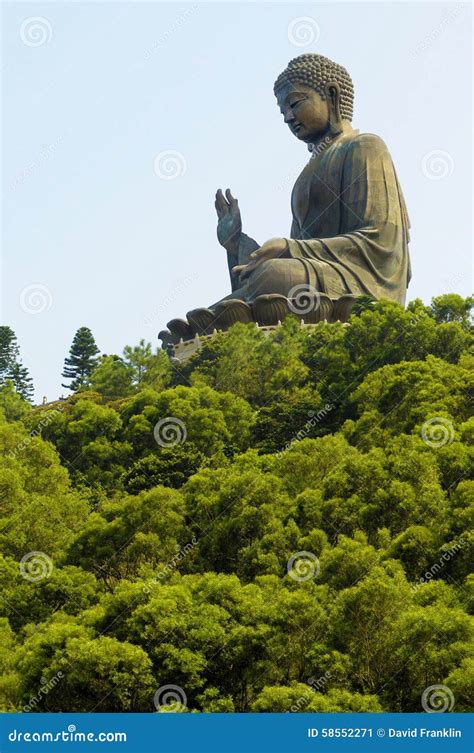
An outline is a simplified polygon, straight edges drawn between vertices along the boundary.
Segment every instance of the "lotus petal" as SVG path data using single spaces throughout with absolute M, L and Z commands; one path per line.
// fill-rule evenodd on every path
M 187 340 L 194 338 L 194 333 L 186 320 L 180 319 L 173 319 L 166 324 L 171 333 L 173 337 L 178 338 L 178 343 L 180 339 Z
M 213 311 L 207 308 L 197 308 L 187 313 L 187 317 L 190 327 L 194 334 L 204 335 L 211 334 L 214 328 L 215 315 Z
M 261 326 L 275 326 L 284 319 L 287 315 L 291 313 L 288 300 L 285 296 L 278 294 L 259 295 L 253 302 L 252 307 L 255 321 Z
M 250 305 L 239 299 L 228 299 L 217 304 L 214 309 L 215 313 L 215 326 L 221 329 L 227 329 L 234 324 L 239 322 L 246 323 L 254 321 L 252 309 Z

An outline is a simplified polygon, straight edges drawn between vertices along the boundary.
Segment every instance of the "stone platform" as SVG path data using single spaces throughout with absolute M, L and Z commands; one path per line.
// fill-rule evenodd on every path
M 211 309 L 205 308 L 194 309 L 187 314 L 185 319 L 174 319 L 167 323 L 168 329 L 160 331 L 158 336 L 172 357 L 181 362 L 188 360 L 207 341 L 220 331 L 225 331 L 238 322 L 245 323 L 254 323 L 264 331 L 271 331 L 276 327 L 288 316 L 294 316 L 300 320 L 303 325 L 315 325 L 323 321 L 331 323 L 336 321 L 347 322 L 355 307 L 363 302 L 371 302 L 369 298 L 346 295 L 334 300 L 325 295 L 311 290 L 303 289 L 293 298 L 289 299 L 279 294 L 263 295 L 258 297 L 251 304 L 237 299 L 224 300 Z

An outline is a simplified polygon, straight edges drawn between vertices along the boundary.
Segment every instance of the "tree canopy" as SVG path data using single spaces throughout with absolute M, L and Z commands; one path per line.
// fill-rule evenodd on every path
M 429 687 L 442 684 L 454 698 L 453 711 L 467 711 L 471 705 L 473 574 L 472 335 L 467 315 L 471 302 L 452 295 L 436 298 L 429 307 L 416 300 L 405 309 L 387 301 L 359 310 L 348 325 L 322 323 L 308 328 L 291 319 L 267 335 L 252 325 L 239 325 L 209 341 L 189 363 L 177 365 L 142 341 L 119 356 L 104 356 L 84 375 L 68 399 L 32 408 L 7 380 L 0 388 L 0 580 L 4 597 L 0 602 L 0 697 L 2 710 L 67 711 L 297 712 L 422 711 L 422 696 Z M 163 700 L 172 685 L 175 703 Z
M 68 357 L 66 357 L 64 364 L 64 369 L 62 375 L 66 379 L 71 380 L 69 384 L 63 384 L 63 386 L 73 391 L 76 391 L 89 385 L 89 378 L 97 363 L 97 357 L 99 351 L 91 331 L 88 327 L 83 326 L 78 329 L 74 336 Z
M 31 402 L 33 395 L 33 384 L 27 368 L 21 363 L 19 348 L 16 335 L 10 326 L 0 326 L 0 386 L 10 383 L 13 387 L 17 394 Z

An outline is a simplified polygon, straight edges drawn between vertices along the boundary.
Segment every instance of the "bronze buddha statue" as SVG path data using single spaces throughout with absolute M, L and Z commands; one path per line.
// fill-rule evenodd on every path
M 345 68 L 318 54 L 304 54 L 292 60 L 275 82 L 274 93 L 285 122 L 297 139 L 305 143 L 311 156 L 295 183 L 291 199 L 293 221 L 289 238 L 272 238 L 261 245 L 244 233 L 238 203 L 229 189 L 217 191 L 215 205 L 218 217 L 217 238 L 227 252 L 232 293 L 209 307 L 188 312 L 187 320 L 173 320 L 168 325 L 170 333 L 159 333 L 164 341 L 173 342 L 227 327 L 237 321 L 255 321 L 262 325 L 272 325 L 291 312 L 308 321 L 347 319 L 354 301 L 362 295 L 377 300 L 384 298 L 404 303 L 410 272 L 408 245 L 409 221 L 402 193 L 390 155 L 384 142 L 374 134 L 362 134 L 352 128 L 353 83 Z

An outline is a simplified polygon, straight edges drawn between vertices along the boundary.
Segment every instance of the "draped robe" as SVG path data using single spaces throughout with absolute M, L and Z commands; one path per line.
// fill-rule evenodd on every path
M 403 196 L 388 149 L 380 138 L 372 134 L 360 134 L 344 120 L 342 132 L 331 139 L 323 140 L 313 151 L 311 158 L 300 174 L 293 189 L 291 203 L 293 219 L 287 254 L 291 259 L 281 258 L 264 262 L 251 274 L 243 287 L 239 287 L 238 280 L 231 275 L 233 291 L 228 297 L 252 301 L 261 293 L 277 292 L 287 296 L 293 286 L 305 283 L 335 299 L 345 294 L 369 295 L 376 299 L 387 298 L 404 304 L 407 286 L 411 276 L 408 246 L 409 238 L 409 221 Z M 256 241 L 242 233 L 238 258 L 239 265 L 248 263 L 250 253 L 259 247 Z
M 375 299 L 387 298 L 404 304 L 407 286 L 411 275 L 408 247 L 409 235 L 409 222 L 403 196 L 388 149 L 380 138 L 372 134 L 360 134 L 347 124 L 342 133 L 326 146 L 321 143 L 296 181 L 292 194 L 293 223 L 288 243 L 290 256 L 305 265 L 308 283 L 320 291 L 331 295 L 348 293 L 372 295 Z

